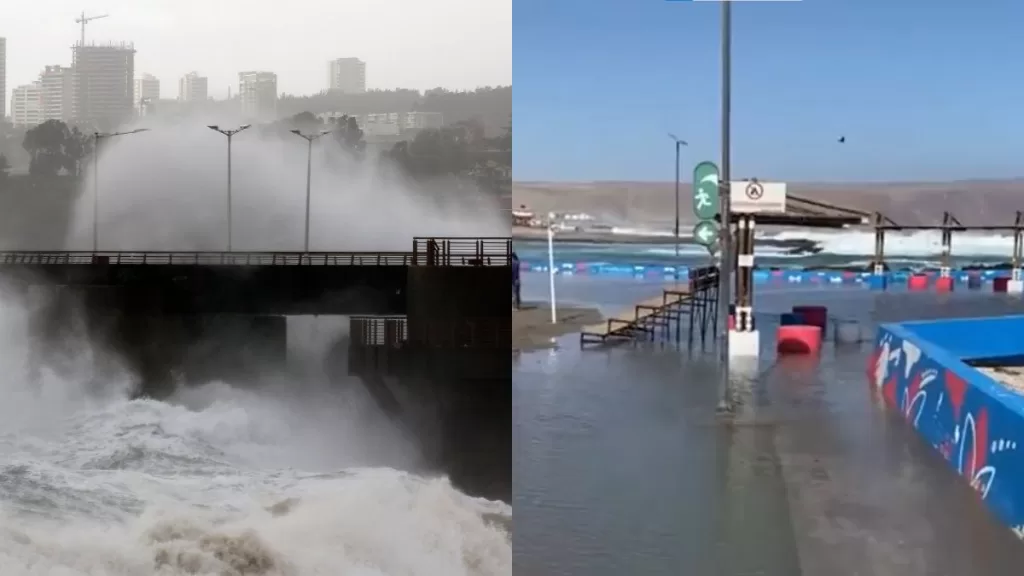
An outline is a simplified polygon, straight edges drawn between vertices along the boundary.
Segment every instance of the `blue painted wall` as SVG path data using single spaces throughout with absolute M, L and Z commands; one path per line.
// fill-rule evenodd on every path
M 964 363 L 962 353 L 986 357 L 1020 354 L 1024 349 L 1024 341 L 1005 343 L 1001 335 L 1024 333 L 1024 315 L 1001 318 L 933 321 L 883 325 L 878 330 L 875 349 L 869 360 L 867 370 L 870 384 L 880 390 L 888 406 L 905 417 L 908 422 L 973 488 L 998 517 L 1020 535 L 1024 535 L 1024 397 L 1011 391 Z
M 915 335 L 915 341 L 926 340 L 962 360 L 1019 356 L 1024 355 L 1024 315 L 986 318 L 958 319 L 902 323 L 901 326 Z

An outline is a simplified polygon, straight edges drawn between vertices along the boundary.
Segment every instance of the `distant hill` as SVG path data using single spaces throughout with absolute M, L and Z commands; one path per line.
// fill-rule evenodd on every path
M 1016 210 L 1024 210 L 1024 179 L 1018 180 L 982 180 L 947 182 L 889 183 L 788 183 L 789 193 L 828 204 L 872 212 L 879 211 L 901 225 L 927 225 L 940 223 L 944 211 L 949 211 L 965 225 L 1012 224 Z M 664 225 L 672 222 L 674 211 L 674 182 L 515 182 L 512 191 L 512 205 L 526 205 L 535 212 L 564 211 L 586 212 L 613 222 L 630 222 Z M 680 221 L 692 223 L 690 184 L 680 184 Z

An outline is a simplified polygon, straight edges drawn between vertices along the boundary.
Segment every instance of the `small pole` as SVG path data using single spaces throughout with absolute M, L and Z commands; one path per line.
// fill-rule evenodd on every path
M 305 234 L 304 251 L 308 254 L 310 250 L 310 224 L 311 202 L 311 160 L 313 139 L 308 137 L 307 172 L 306 195 L 305 228 Z
M 94 132 L 93 171 L 93 253 L 98 252 L 98 208 L 99 204 L 98 165 L 100 142 L 103 138 L 129 135 L 148 131 L 148 128 L 140 128 L 126 132 L 120 132 L 106 133 Z
M 681 148 L 688 145 L 687 142 L 679 138 L 673 133 L 667 134 L 673 141 L 675 145 L 675 180 L 674 184 L 675 202 L 674 227 L 675 256 L 678 260 L 680 251 L 680 174 Z
M 308 255 L 310 248 L 310 225 L 311 203 L 311 166 L 312 146 L 314 141 L 323 136 L 330 133 L 330 131 L 323 131 L 313 134 L 305 134 L 297 129 L 292 129 L 292 133 L 306 140 L 308 144 L 307 157 L 306 202 L 304 244 L 304 250 Z
M 93 172 L 93 248 L 94 254 L 98 252 L 98 206 L 99 202 L 98 171 L 98 164 L 100 140 L 102 136 L 99 132 L 94 132 L 94 139 L 93 162 L 94 163 Z M 84 34 L 84 23 L 83 25 L 83 36 Z
M 551 324 L 557 324 L 557 312 L 556 299 L 555 278 L 554 255 L 553 245 L 554 233 L 554 214 L 550 212 L 547 232 L 548 252 L 549 274 L 549 289 Z
M 227 249 L 228 253 L 232 251 L 232 241 L 233 237 L 232 230 L 233 225 L 232 210 L 232 139 L 234 135 L 244 130 L 248 129 L 251 125 L 247 124 L 234 129 L 222 129 L 216 125 L 209 125 L 208 128 L 222 134 L 227 137 L 228 144 L 227 149 Z
M 675 257 L 678 261 L 680 249 L 680 158 L 680 151 L 681 143 L 677 140 L 675 144 L 675 204 L 674 227 Z
M 233 221 L 232 212 L 232 140 L 234 133 L 227 133 L 227 243 L 226 241 L 227 252 L 232 252 L 232 219 Z
M 720 395 L 718 407 L 719 411 L 727 411 L 731 410 L 732 398 L 729 364 L 728 320 L 731 295 L 731 269 L 734 264 L 731 225 L 731 212 L 730 189 L 731 167 L 730 160 L 731 108 L 731 1 L 724 1 L 721 8 L 721 134 L 720 200 L 721 222 L 720 247 L 720 300 L 719 305 L 724 311 L 720 319 L 723 338 L 720 348 L 722 374 L 719 390 Z

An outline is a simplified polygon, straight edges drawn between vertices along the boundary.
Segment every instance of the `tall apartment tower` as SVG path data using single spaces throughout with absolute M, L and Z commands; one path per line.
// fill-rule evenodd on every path
M 11 120 L 14 125 L 20 127 L 31 127 L 43 123 L 43 110 L 42 93 L 39 81 L 31 84 L 15 87 L 12 92 L 11 105 Z
M 98 129 L 112 129 L 132 119 L 135 100 L 134 95 L 134 47 L 130 44 L 74 45 L 72 81 L 72 117 L 75 121 L 88 124 Z
M 353 94 L 360 94 L 366 92 L 366 63 L 357 58 L 339 58 L 328 62 L 328 86 L 330 90 Z
M 205 101 L 208 97 L 208 78 L 201 76 L 196 72 L 190 72 L 179 80 L 179 87 L 178 100 L 191 102 L 196 101 Z
M 241 103 L 241 112 L 247 117 L 255 119 L 276 119 L 277 96 L 277 77 L 275 73 L 269 72 L 249 71 L 239 73 L 239 95 Z
M 72 75 L 71 68 L 58 65 L 48 65 L 40 75 L 39 82 L 41 92 L 43 121 L 52 120 L 68 121 L 71 117 L 72 99 Z
M 6 39 L 0 36 L 0 121 L 3 121 L 7 113 L 6 108 Z
M 139 116 L 144 116 L 156 102 L 160 97 L 160 80 L 151 74 L 143 74 L 135 78 L 133 90 L 134 94 L 134 105 Z

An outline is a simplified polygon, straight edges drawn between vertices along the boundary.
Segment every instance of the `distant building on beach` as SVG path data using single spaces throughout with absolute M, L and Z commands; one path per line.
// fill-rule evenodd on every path
M 528 227 L 532 226 L 535 219 L 535 214 L 531 211 L 529 211 L 525 205 L 521 205 L 518 209 L 513 209 L 511 212 L 513 226 Z

